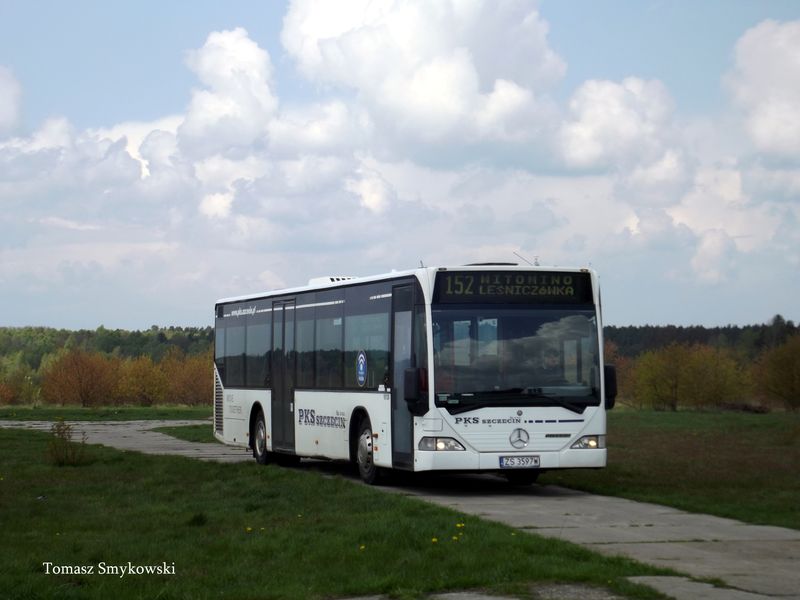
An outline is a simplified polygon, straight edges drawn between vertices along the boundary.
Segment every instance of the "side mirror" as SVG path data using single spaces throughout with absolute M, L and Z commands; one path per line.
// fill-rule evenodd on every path
M 604 368 L 604 385 L 606 409 L 611 410 L 614 406 L 618 390 L 617 385 L 617 376 L 615 367 L 611 365 L 606 365 Z
M 419 368 L 409 368 L 404 370 L 404 399 L 407 404 L 410 413 L 418 416 L 427 413 L 427 370 Z

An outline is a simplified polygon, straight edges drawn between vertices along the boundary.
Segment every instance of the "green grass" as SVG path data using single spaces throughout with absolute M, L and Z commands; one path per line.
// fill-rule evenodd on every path
M 213 435 L 211 423 L 204 425 L 175 426 L 163 427 L 159 427 L 152 430 L 166 434 L 179 439 L 191 442 L 210 443 L 219 443 L 217 439 Z
M 165 406 L 143 407 L 108 407 L 84 408 L 73 406 L 60 407 L 56 406 L 40 406 L 36 407 L 24 406 L 4 407 L 0 408 L 0 420 L 31 420 L 54 421 L 59 419 L 79 421 L 106 421 L 199 419 L 210 418 L 212 414 L 212 406 Z
M 0 525 L 4 534 L 0 554 L 0 587 L 7 598 L 239 598 L 298 599 L 383 594 L 405 597 L 440 591 L 478 588 L 498 592 L 523 592 L 533 582 L 576 582 L 610 589 L 630 597 L 657 598 L 656 592 L 627 582 L 627 576 L 664 572 L 626 559 L 605 557 L 565 542 L 540 537 L 395 494 L 389 494 L 336 477 L 252 463 L 215 464 L 178 457 L 153 457 L 96 446 L 88 447 L 90 462 L 78 467 L 54 467 L 46 459 L 47 433 L 0 429 Z M 100 563 L 126 565 L 129 561 L 135 565 L 175 565 L 175 575 L 99 575 Z M 45 575 L 44 561 L 59 565 L 94 565 L 95 575 Z
M 541 483 L 556 484 L 600 494 L 618 496 L 676 507 L 688 511 L 732 518 L 751 523 L 775 525 L 800 529 L 800 433 L 800 414 L 775 413 L 767 414 L 684 412 L 676 413 L 614 410 L 608 414 L 608 468 L 596 471 L 550 471 L 540 478 Z

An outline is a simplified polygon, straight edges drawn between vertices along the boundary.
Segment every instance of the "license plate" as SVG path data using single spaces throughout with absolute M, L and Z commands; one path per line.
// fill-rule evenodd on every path
M 540 464 L 540 460 L 539 456 L 527 455 L 529 456 L 501 456 L 499 459 L 499 464 L 500 468 L 537 468 Z

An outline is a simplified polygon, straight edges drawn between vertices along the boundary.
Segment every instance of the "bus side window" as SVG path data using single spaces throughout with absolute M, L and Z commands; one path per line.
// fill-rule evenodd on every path
M 237 323 L 226 327 L 225 344 L 225 359 L 226 385 L 233 387 L 241 387 L 245 385 L 245 330 L 244 319 L 236 319 Z
M 317 305 L 315 313 L 315 359 L 316 387 L 323 389 L 340 389 L 343 385 L 344 299 L 344 289 L 317 292 Z
M 315 388 L 314 335 L 314 308 L 307 308 L 300 310 L 302 307 L 298 306 L 297 315 L 298 319 L 296 324 L 297 334 L 296 344 L 297 360 L 297 388 Z
M 261 388 L 269 386 L 269 354 L 271 347 L 271 323 L 268 317 L 269 313 L 248 315 L 246 322 L 246 367 L 245 372 L 247 388 Z

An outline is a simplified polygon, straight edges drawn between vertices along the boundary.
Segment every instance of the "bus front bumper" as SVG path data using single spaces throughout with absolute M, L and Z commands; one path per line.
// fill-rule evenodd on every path
M 449 471 L 484 471 L 513 470 L 501 468 L 501 458 L 508 457 L 538 457 L 539 469 L 544 470 L 570 468 L 600 468 L 606 466 L 607 456 L 607 449 L 569 449 L 558 451 L 537 452 L 534 450 L 522 452 L 490 453 L 486 452 L 480 453 L 468 451 L 416 451 L 414 461 L 414 471 L 444 470 Z

